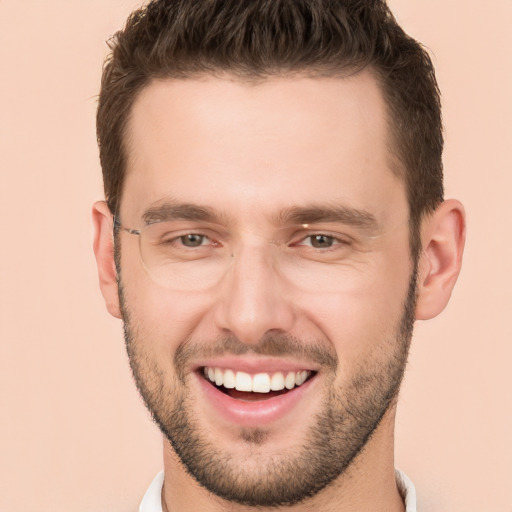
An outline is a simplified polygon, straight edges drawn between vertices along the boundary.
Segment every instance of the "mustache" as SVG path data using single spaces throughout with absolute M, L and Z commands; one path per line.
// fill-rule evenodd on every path
M 174 364 L 180 378 L 185 377 L 185 369 L 189 366 L 190 362 L 198 359 L 219 357 L 229 355 L 235 356 L 244 355 L 253 355 L 286 358 L 291 357 L 310 362 L 314 362 L 328 369 L 335 370 L 338 364 L 338 357 L 331 343 L 325 342 L 306 342 L 285 333 L 269 332 L 256 344 L 246 344 L 239 340 L 236 336 L 230 335 L 206 342 L 199 342 L 189 338 L 178 347 L 174 356 Z

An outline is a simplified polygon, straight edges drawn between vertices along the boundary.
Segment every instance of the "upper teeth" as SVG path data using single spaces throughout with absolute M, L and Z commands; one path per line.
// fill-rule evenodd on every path
M 309 376 L 311 372 L 305 370 L 294 372 L 277 372 L 272 374 L 266 373 L 258 373 L 253 375 L 239 371 L 236 372 L 230 369 L 225 369 L 205 367 L 204 374 L 207 379 L 219 386 L 240 391 L 264 393 L 286 389 L 290 390 L 304 383 Z

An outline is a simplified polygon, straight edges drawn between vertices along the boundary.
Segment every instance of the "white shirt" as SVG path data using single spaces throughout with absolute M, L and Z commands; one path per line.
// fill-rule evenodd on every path
M 164 478 L 164 473 L 162 470 L 153 480 L 144 497 L 140 505 L 139 512 L 163 512 L 161 499 L 161 495 Z M 397 485 L 405 503 L 406 512 L 417 512 L 416 501 L 416 493 L 415 488 L 412 482 L 405 474 L 398 470 L 395 470 Z

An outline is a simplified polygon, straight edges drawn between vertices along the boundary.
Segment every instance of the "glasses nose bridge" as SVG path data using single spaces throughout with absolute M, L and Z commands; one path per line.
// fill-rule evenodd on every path
M 230 262 L 229 269 L 226 277 L 234 282 L 241 279 L 241 284 L 251 284 L 253 288 L 258 286 L 264 280 L 271 280 L 274 284 L 278 278 L 277 263 L 277 255 L 276 253 L 278 249 L 273 240 L 269 240 L 259 236 L 253 236 L 250 239 L 234 244 L 229 254 Z

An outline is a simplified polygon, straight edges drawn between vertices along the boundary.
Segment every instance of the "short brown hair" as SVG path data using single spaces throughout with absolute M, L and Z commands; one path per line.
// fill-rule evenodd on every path
M 126 163 L 125 131 L 134 101 L 143 88 L 156 78 L 188 78 L 203 74 L 228 73 L 243 80 L 257 80 L 279 75 L 305 74 L 309 76 L 341 76 L 367 68 L 371 69 L 377 78 L 388 107 L 390 134 L 390 148 L 395 161 L 394 170 L 405 183 L 409 207 L 412 255 L 417 255 L 420 249 L 419 228 L 422 216 L 436 208 L 443 196 L 442 152 L 443 144 L 440 97 L 432 63 L 428 53 L 399 27 L 384 0 L 153 0 L 147 6 L 132 12 L 123 30 L 116 33 L 109 44 L 111 52 L 104 65 L 97 115 L 97 133 L 106 199 L 111 211 L 116 213 L 122 193 Z

